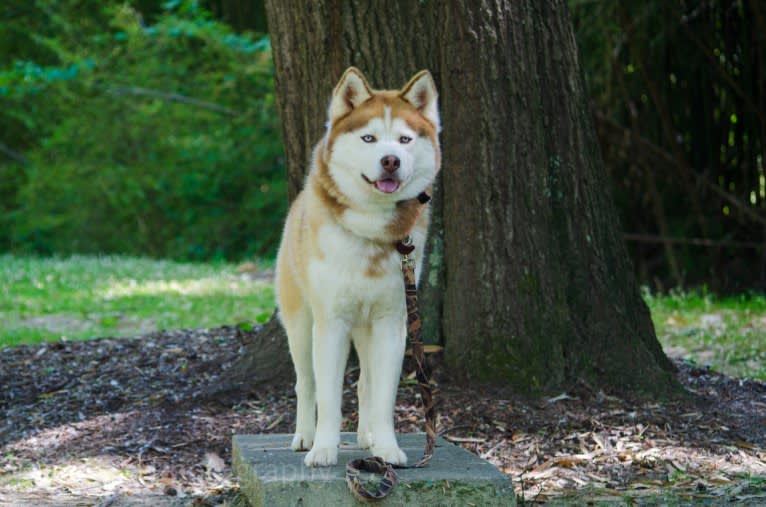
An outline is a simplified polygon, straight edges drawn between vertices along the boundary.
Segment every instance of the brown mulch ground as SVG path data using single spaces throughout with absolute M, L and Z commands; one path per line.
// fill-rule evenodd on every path
M 242 335 L 236 328 L 160 332 L 133 339 L 106 339 L 4 348 L 0 355 L 0 505 L 242 505 L 230 467 L 230 438 L 233 433 L 289 432 L 293 426 L 294 398 L 291 385 L 271 387 L 233 406 L 222 406 L 204 397 L 205 388 L 214 383 L 240 352 Z M 660 404 L 615 398 L 581 384 L 549 400 L 530 401 L 501 390 L 439 382 L 439 431 L 448 439 L 491 461 L 512 478 L 518 495 L 531 503 L 576 498 L 597 502 L 630 498 L 641 504 L 670 498 L 683 502 L 766 504 L 766 383 L 745 381 L 678 363 L 680 381 L 693 395 L 687 399 Z M 420 430 L 415 382 L 404 381 L 400 389 L 396 423 L 400 431 Z M 354 372 L 352 367 L 347 378 L 345 430 L 353 430 L 355 418 Z

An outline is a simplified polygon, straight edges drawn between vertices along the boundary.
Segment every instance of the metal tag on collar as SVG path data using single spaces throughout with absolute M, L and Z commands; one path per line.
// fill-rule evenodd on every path
M 413 241 L 411 235 L 408 235 L 406 238 L 395 243 L 395 247 L 398 252 L 402 255 L 407 255 L 411 254 L 415 247 L 414 246 Z

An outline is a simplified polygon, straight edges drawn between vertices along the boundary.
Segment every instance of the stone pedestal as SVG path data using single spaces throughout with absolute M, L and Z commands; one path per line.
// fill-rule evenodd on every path
M 353 497 L 344 480 L 345 465 L 349 460 L 370 455 L 368 451 L 359 449 L 356 445 L 354 433 L 342 433 L 338 464 L 332 467 L 310 468 L 304 465 L 305 452 L 295 452 L 290 449 L 292 434 L 235 435 L 233 439 L 233 468 L 239 479 L 241 489 L 253 507 L 302 506 L 306 507 L 351 506 L 364 505 Z M 426 468 L 397 470 L 400 482 L 388 498 L 376 504 L 383 506 L 414 506 L 418 505 L 441 506 L 515 506 L 515 498 L 511 481 L 491 464 L 475 455 L 440 438 L 432 460 Z M 398 434 L 398 442 L 407 455 L 410 462 L 415 462 L 421 457 L 425 440 L 425 434 Z

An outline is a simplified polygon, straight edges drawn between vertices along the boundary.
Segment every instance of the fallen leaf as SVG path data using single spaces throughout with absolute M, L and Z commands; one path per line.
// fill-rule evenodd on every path
M 205 454 L 205 467 L 208 472 L 215 472 L 222 473 L 225 469 L 225 464 L 223 460 L 217 453 L 213 452 L 209 452 Z

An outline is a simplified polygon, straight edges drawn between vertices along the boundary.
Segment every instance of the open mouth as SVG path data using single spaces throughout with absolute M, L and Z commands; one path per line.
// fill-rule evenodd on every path
M 392 178 L 384 178 L 373 181 L 368 178 L 362 173 L 362 176 L 366 182 L 372 185 L 379 191 L 385 193 L 392 193 L 396 192 L 399 188 L 401 183 L 399 180 Z

